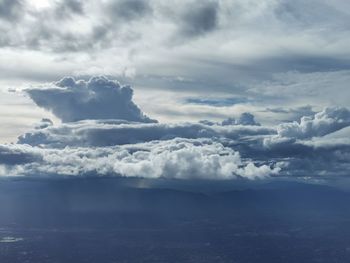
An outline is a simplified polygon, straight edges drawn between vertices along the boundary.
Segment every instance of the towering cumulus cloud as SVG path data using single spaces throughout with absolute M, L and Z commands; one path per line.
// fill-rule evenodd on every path
M 132 101 L 133 91 L 129 86 L 121 86 L 118 82 L 102 77 L 94 77 L 87 81 L 81 80 L 77 81 L 71 77 L 66 77 L 59 81 L 52 87 L 44 89 L 28 89 L 27 92 L 31 98 L 37 105 L 50 111 L 64 122 L 72 122 L 87 119 L 120 119 L 139 122 L 157 122 L 144 115 L 134 102 Z

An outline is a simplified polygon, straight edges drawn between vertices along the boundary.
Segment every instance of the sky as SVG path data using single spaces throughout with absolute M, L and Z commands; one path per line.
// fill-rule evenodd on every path
M 6 176 L 99 175 L 114 175 L 152 177 L 225 179 L 246 178 L 250 180 L 277 177 L 319 180 L 344 177 L 349 173 L 350 145 L 350 90 L 348 86 L 350 81 L 350 2 L 341 0 L 294 0 L 232 0 L 202 1 L 180 0 L 175 2 L 155 0 L 56 0 L 0 0 L 0 123 L 0 174 Z

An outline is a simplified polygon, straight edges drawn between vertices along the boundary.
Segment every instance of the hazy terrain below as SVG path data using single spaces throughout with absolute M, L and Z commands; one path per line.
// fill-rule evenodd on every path
M 350 212 L 348 208 L 350 194 L 330 187 L 291 183 L 272 183 L 256 187 L 228 190 L 203 191 L 203 187 L 193 185 L 191 190 L 184 186 L 173 189 L 159 185 L 148 188 L 137 188 L 135 181 L 129 184 L 127 179 L 82 179 L 50 180 L 44 179 L 26 180 L 1 180 L 0 185 L 0 263 L 35 262 L 220 262 L 269 262 L 346 262 L 350 260 Z

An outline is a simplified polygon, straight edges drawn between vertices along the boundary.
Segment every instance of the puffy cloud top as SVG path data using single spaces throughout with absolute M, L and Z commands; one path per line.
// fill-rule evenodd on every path
M 278 173 L 281 169 L 277 166 L 263 165 L 256 165 L 251 161 L 242 160 L 239 153 L 218 143 L 203 139 L 190 140 L 178 138 L 166 141 L 155 141 L 144 143 L 110 147 L 84 148 L 44 149 L 27 145 L 9 145 L 0 147 L 0 167 L 5 175 L 16 175 L 21 174 L 31 176 L 46 175 L 65 175 L 78 176 L 115 175 L 131 177 L 194 179 L 231 179 L 239 177 L 250 179 L 261 178 Z
M 116 81 L 110 80 L 105 77 L 93 77 L 88 81 L 80 80 L 76 81 L 73 77 L 66 77 L 55 83 L 54 87 L 42 89 L 34 88 L 26 90 L 30 97 L 37 105 L 50 111 L 64 122 L 70 122 L 88 119 L 120 119 L 138 122 L 156 122 L 143 114 L 136 104 L 132 101 L 133 91 L 129 86 L 122 86 Z
M 346 127 L 350 125 L 350 112 L 347 108 L 339 107 L 325 108 L 323 111 L 317 113 L 313 116 L 305 116 L 301 118 L 300 122 L 284 123 L 279 125 L 277 129 L 278 133 L 281 137 L 287 137 L 300 139 L 304 139 L 314 137 L 320 137 Z

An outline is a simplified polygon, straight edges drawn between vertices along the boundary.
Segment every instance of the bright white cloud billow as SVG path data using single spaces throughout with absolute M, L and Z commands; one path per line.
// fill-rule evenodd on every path
M 317 113 L 313 116 L 306 116 L 301 118 L 300 122 L 286 123 L 279 125 L 277 129 L 279 136 L 283 137 L 300 138 L 300 139 L 323 136 L 348 126 L 350 125 L 350 111 L 346 108 L 326 108 L 322 111 Z
M 2 175 L 10 175 L 47 176 L 52 175 L 89 176 L 114 176 L 112 175 L 131 177 L 193 179 L 233 179 L 239 177 L 250 179 L 261 178 L 278 173 L 281 168 L 267 165 L 256 165 L 250 161 L 242 161 L 239 153 L 216 142 L 209 140 L 200 140 L 173 139 L 165 141 L 153 141 L 148 143 L 132 144 L 121 146 L 90 148 L 43 149 L 26 145 L 9 145 L 0 147 L 0 161 L 3 165 Z

